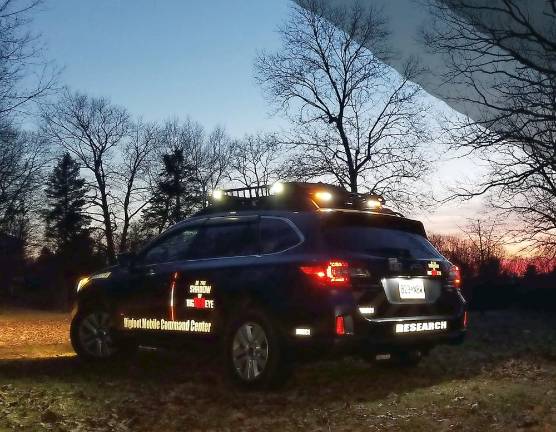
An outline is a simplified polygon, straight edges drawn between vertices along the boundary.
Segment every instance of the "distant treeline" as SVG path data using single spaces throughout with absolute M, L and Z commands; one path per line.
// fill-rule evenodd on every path
M 232 139 L 219 127 L 207 133 L 197 122 L 172 120 L 162 124 L 147 124 L 132 120 L 125 110 L 102 99 L 95 99 L 76 93 L 66 93 L 54 110 L 51 105 L 39 132 L 25 133 L 8 123 L 0 128 L 0 296 L 21 299 L 44 306 L 69 304 L 77 278 L 101 267 L 115 263 L 117 253 L 136 250 L 149 239 L 206 206 L 211 192 L 224 184 L 254 186 L 269 183 L 287 175 L 282 168 L 281 145 L 272 134 L 249 135 L 239 139 Z
M 485 223 L 476 222 L 465 235 L 440 235 L 434 234 L 429 236 L 432 243 L 451 261 L 460 267 L 462 274 L 462 283 L 464 296 L 470 303 L 471 308 L 481 310 L 492 309 L 519 308 L 556 311 L 556 260 L 542 257 L 505 257 L 505 251 L 498 239 L 493 237 L 490 230 L 485 228 Z

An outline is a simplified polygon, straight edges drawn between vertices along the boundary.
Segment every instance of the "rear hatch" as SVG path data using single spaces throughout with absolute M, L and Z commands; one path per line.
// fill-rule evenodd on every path
M 420 222 L 395 216 L 364 213 L 364 212 L 331 212 L 323 214 L 321 228 L 323 240 L 328 253 L 349 263 L 352 287 L 356 301 L 365 318 L 372 319 L 457 315 L 461 306 L 461 301 L 458 294 L 451 284 L 448 276 L 451 265 L 432 245 L 427 239 L 423 226 Z

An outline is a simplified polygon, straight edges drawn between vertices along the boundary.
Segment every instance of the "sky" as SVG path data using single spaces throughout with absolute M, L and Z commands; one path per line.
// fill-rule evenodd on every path
M 293 4 L 290 0 L 207 0 L 203 1 L 177 0 L 46 0 L 41 12 L 36 15 L 33 26 L 42 36 L 48 50 L 48 56 L 62 68 L 61 82 L 71 88 L 95 96 L 105 96 L 147 121 L 162 121 L 174 117 L 185 118 L 189 116 L 209 129 L 221 125 L 233 136 L 241 136 L 247 133 L 276 130 L 288 126 L 284 119 L 271 115 L 271 110 L 253 76 L 253 62 L 259 50 L 273 51 L 279 48 L 279 39 L 275 29 L 286 19 Z M 479 209 L 478 202 L 444 205 L 434 211 L 430 209 L 411 215 L 422 219 L 429 231 L 442 233 L 457 232 L 466 222 L 466 218 L 477 216 Z M 431 194 L 441 195 L 448 186 L 476 171 L 470 161 L 452 161 L 439 164 L 431 180 Z M 393 6 L 385 11 L 395 18 L 396 27 L 406 29 L 405 23 L 417 26 L 414 14 L 409 14 L 406 5 L 401 16 Z M 439 147 L 434 152 L 443 152 Z
M 133 114 L 142 116 L 146 120 L 164 120 L 173 116 L 183 117 L 190 116 L 209 128 L 221 124 L 233 135 L 273 128 L 279 120 L 270 118 L 267 105 L 253 78 L 253 62 L 258 49 L 277 49 L 279 41 L 274 30 L 287 15 L 290 0 L 219 0 L 199 1 L 167 0 L 163 1 L 147 0 L 47 0 L 41 14 L 36 17 L 34 25 L 42 34 L 52 58 L 64 68 L 62 81 L 72 88 L 99 96 L 109 96 L 113 102 L 127 107 Z

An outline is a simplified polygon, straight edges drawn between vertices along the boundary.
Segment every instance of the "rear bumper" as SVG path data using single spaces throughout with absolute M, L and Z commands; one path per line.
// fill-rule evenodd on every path
M 294 338 L 292 346 L 299 357 L 308 357 L 328 355 L 334 356 L 355 355 L 363 355 L 410 350 L 428 350 L 438 345 L 446 344 L 455 345 L 460 344 L 464 341 L 466 334 L 466 329 L 464 325 L 464 313 L 458 316 L 435 316 L 370 320 L 362 319 L 355 322 L 352 329 L 345 329 L 349 332 L 343 336 L 334 335 L 311 338 Z M 446 322 L 446 328 L 438 330 L 422 330 L 423 327 L 428 328 L 431 324 L 423 325 L 423 323 L 437 323 Z M 397 327 L 406 324 L 406 332 L 396 333 Z

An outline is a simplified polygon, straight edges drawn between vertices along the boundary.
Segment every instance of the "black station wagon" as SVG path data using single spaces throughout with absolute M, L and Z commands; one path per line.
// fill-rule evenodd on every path
M 76 353 L 84 359 L 102 361 L 129 355 L 139 346 L 182 347 L 199 343 L 218 348 L 229 375 L 238 383 L 248 387 L 259 387 L 282 383 L 296 360 L 334 354 L 359 355 L 372 360 L 379 359 L 398 364 L 414 365 L 436 344 L 461 342 L 466 332 L 467 320 L 466 303 L 461 293 L 459 269 L 447 260 L 429 243 L 422 223 L 405 217 L 386 208 L 381 196 L 350 193 L 338 187 L 319 183 L 291 183 L 214 192 L 208 208 L 167 230 L 138 253 L 119 255 L 119 264 L 80 280 L 71 327 L 71 340 Z

